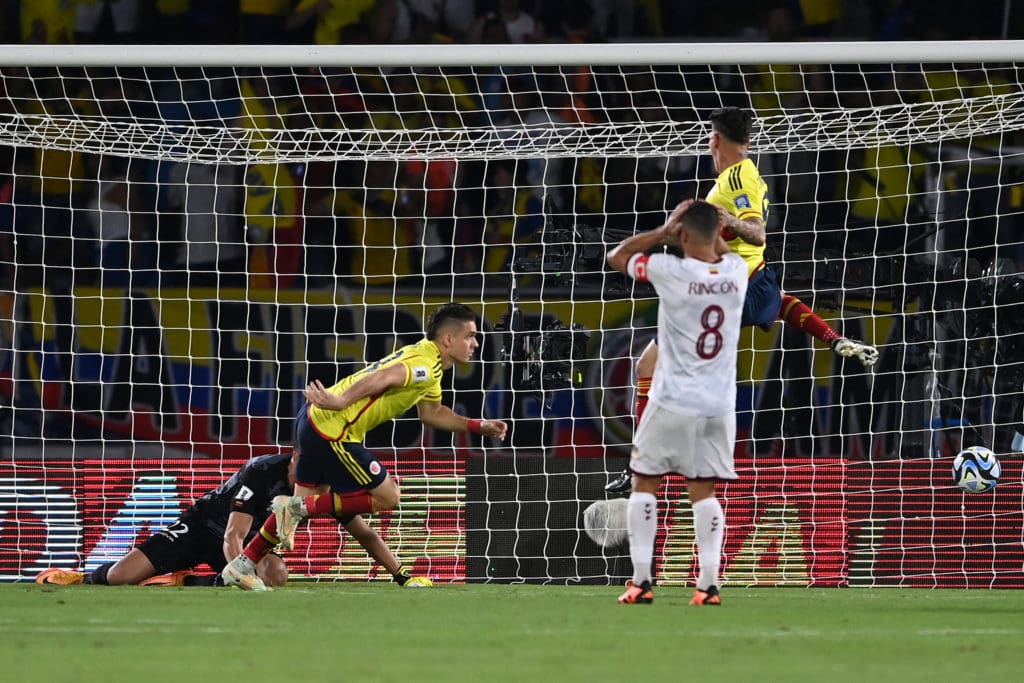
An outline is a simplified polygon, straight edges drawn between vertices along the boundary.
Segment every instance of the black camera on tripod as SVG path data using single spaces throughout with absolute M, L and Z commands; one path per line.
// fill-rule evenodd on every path
M 504 333 L 501 355 L 503 361 L 507 363 L 511 373 L 512 388 L 516 390 L 543 394 L 551 391 L 582 385 L 582 372 L 574 367 L 574 363 L 584 357 L 591 335 L 589 329 L 577 324 L 567 326 L 559 319 L 548 316 L 536 316 L 526 321 L 514 301 L 509 311 L 495 324 L 495 330 Z
M 583 226 L 576 226 L 572 228 L 558 228 L 548 225 L 538 235 L 536 241 L 517 244 L 512 266 L 513 272 L 519 275 L 542 275 L 550 282 L 562 285 L 571 285 L 582 277 L 602 272 L 606 250 L 600 229 Z
M 512 283 L 509 311 L 495 324 L 495 330 L 504 333 L 501 355 L 510 372 L 511 385 L 514 390 L 544 395 L 548 406 L 553 397 L 547 393 L 583 384 L 582 372 L 574 367 L 576 361 L 583 360 L 591 335 L 587 328 L 578 324 L 567 325 L 560 319 L 551 315 L 524 315 L 519 306 L 519 290 L 523 285 L 543 298 L 552 285 L 562 298 L 561 288 L 566 287 L 574 291 L 591 288 L 599 292 L 603 285 L 606 248 L 602 229 L 585 226 L 561 227 L 549 221 L 534 242 L 517 245 L 512 263 Z
M 619 272 L 608 272 L 605 260 L 609 246 L 605 239 L 620 240 L 630 236 L 633 232 L 578 225 L 567 227 L 556 227 L 549 223 L 537 236 L 535 241 L 516 245 L 512 266 L 513 274 L 529 287 L 573 288 L 577 293 L 584 292 L 609 298 L 621 298 L 636 295 L 653 296 L 653 290 L 649 285 L 633 282 Z

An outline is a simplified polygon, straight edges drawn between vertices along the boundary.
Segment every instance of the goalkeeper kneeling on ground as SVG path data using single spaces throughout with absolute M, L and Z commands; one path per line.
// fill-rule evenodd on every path
M 291 494 L 294 484 L 295 454 L 283 453 L 252 458 L 225 483 L 196 500 L 176 521 L 144 541 L 119 560 L 103 564 L 91 572 L 52 568 L 41 572 L 35 579 L 37 583 L 68 585 L 85 583 L 103 585 L 161 585 L 166 586 L 221 585 L 220 572 L 228 561 L 239 554 L 247 541 L 257 533 L 270 513 L 271 502 L 275 496 Z M 359 515 L 341 521 L 346 529 L 380 565 L 389 571 L 398 585 L 406 587 L 428 587 L 433 584 L 429 578 L 410 574 L 376 532 Z M 283 557 L 270 552 L 257 567 L 257 572 L 268 586 L 281 586 L 287 581 L 288 573 Z M 205 563 L 217 574 L 200 576 L 193 569 Z

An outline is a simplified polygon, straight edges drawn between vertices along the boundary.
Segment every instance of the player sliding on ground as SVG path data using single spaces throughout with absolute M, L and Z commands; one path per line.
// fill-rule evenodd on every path
M 292 491 L 297 454 L 287 453 L 260 456 L 251 459 L 222 485 L 199 498 L 172 524 L 153 535 L 116 562 L 105 563 L 89 573 L 56 568 L 45 570 L 35 578 L 38 583 L 69 585 L 77 584 L 186 586 L 191 585 L 222 585 L 219 575 L 201 575 L 192 570 L 205 563 L 217 573 L 240 552 L 246 540 L 255 535 L 268 516 L 273 498 Z M 411 575 L 374 530 L 359 515 L 343 521 L 345 528 L 394 579 L 400 585 L 411 587 L 431 586 L 430 578 Z M 257 565 L 257 574 L 268 585 L 283 585 L 288 579 L 287 567 L 281 556 L 270 553 Z
M 750 113 L 735 107 L 726 107 L 715 111 L 710 116 L 712 131 L 709 140 L 709 150 L 719 176 L 705 199 L 717 207 L 722 221 L 722 235 L 732 251 L 742 257 L 747 265 L 749 282 L 743 310 L 742 327 L 757 326 L 768 331 L 776 320 L 781 320 L 806 332 L 829 346 L 838 356 L 855 358 L 869 368 L 877 362 L 878 352 L 874 346 L 842 336 L 798 298 L 781 291 L 775 272 L 765 262 L 766 231 L 765 227 L 768 211 L 767 185 L 748 154 L 753 119 Z M 641 422 L 658 359 L 658 345 L 656 337 L 644 349 L 637 361 L 637 390 L 635 412 L 637 422 Z M 609 493 L 623 493 L 629 490 L 630 478 L 627 470 L 605 487 Z
M 428 426 L 451 432 L 472 432 L 503 440 L 508 426 L 501 420 L 467 419 L 441 404 L 443 372 L 457 363 L 469 362 L 478 346 L 476 314 L 463 304 L 451 303 L 435 309 L 428 322 L 425 339 L 405 347 L 326 388 L 317 379 L 304 390 L 307 401 L 297 416 L 296 431 L 298 458 L 294 495 L 274 498 L 273 513 L 243 551 L 222 570 L 224 583 L 255 591 L 268 590 L 255 570 L 269 551 L 278 544 L 287 549 L 291 548 L 296 527 L 304 518 L 327 515 L 340 519 L 359 514 L 389 510 L 399 503 L 399 488 L 383 464 L 361 443 L 368 431 L 416 406 L 421 421 Z
M 628 238 L 608 253 L 608 264 L 636 280 L 653 284 L 659 299 L 657 327 L 661 349 L 646 415 L 636 431 L 630 465 L 633 489 L 628 502 L 628 525 L 633 574 L 618 602 L 624 604 L 653 603 L 651 568 L 658 523 L 656 495 L 664 475 L 674 473 L 684 475 L 692 507 L 700 570 L 691 605 L 720 605 L 718 582 L 725 523 L 722 507 L 715 496 L 715 481 L 737 479 L 734 466 L 737 351 L 741 317 L 748 284 L 746 263 L 730 249 L 719 233 L 719 211 L 709 202 L 687 200 L 679 204 L 662 227 Z M 660 244 L 681 247 L 685 257 L 643 253 Z

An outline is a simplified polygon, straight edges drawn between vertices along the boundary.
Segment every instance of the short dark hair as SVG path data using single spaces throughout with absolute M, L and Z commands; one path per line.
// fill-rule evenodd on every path
M 461 303 L 452 302 L 441 306 L 433 311 L 428 320 L 426 332 L 427 339 L 436 339 L 440 333 L 441 329 L 451 323 L 456 322 L 462 324 L 475 321 L 478 317 L 473 310 Z
M 711 113 L 710 118 L 713 130 L 719 133 L 734 142 L 741 144 L 749 144 L 752 129 L 753 117 L 749 111 L 732 106 L 716 109 Z
M 682 215 L 680 220 L 684 223 L 687 228 L 696 232 L 707 239 L 712 239 L 719 231 L 719 214 L 717 208 L 707 201 L 697 200 Z

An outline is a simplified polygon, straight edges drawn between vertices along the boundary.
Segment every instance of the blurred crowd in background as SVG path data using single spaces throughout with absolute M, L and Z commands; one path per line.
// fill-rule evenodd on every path
M 879 40 L 976 38 L 983 39 L 1014 38 L 1024 29 L 1024 9 L 1019 1 L 964 2 L 960 0 L 736 0 L 726 3 L 714 0 L 217 0 L 1 0 L 3 43 L 206 43 L 279 44 L 284 43 L 365 44 L 453 42 L 529 42 L 661 40 L 727 38 L 767 38 L 770 33 L 769 16 L 780 7 L 791 13 L 800 37 Z
M 512 269 L 515 243 L 532 241 L 544 228 L 585 225 L 630 233 L 656 225 L 676 200 L 705 192 L 715 177 L 708 158 L 576 158 L 473 162 L 439 159 L 428 162 L 348 161 L 235 165 L 159 162 L 48 149 L 0 147 L 0 288 L 98 286 L 204 286 L 317 287 L 416 284 L 419 277 L 471 273 L 459 285 L 479 285 L 485 275 Z M 394 69 L 385 75 L 347 70 L 83 70 L 3 69 L 0 114 L 99 116 L 242 127 L 258 132 L 305 128 L 390 130 L 455 124 L 503 127 L 542 124 L 706 119 L 707 112 L 723 103 L 752 108 L 760 118 L 816 107 L 860 107 L 1001 94 L 1021 89 L 1013 67 L 957 68 L 947 64 L 895 72 L 880 69 L 866 89 L 861 68 L 750 67 L 741 72 L 676 69 L 475 70 L 473 74 Z M 7 0 L 2 28 L 8 43 L 216 43 L 269 44 L 508 43 L 696 40 L 743 41 L 952 39 L 1013 37 L 1021 32 L 1021 3 L 899 0 L 563 0 L 241 0 L 237 3 L 178 0 Z M 810 259 L 812 248 L 898 254 L 928 246 L 907 232 L 929 209 L 919 205 L 926 194 L 929 149 L 895 147 L 764 156 L 757 159 L 776 207 L 769 228 L 798 225 L 815 245 L 802 254 L 800 230 L 792 230 L 789 251 L 774 260 Z M 987 262 L 997 257 L 1024 265 L 1019 223 L 1024 179 L 1015 165 L 997 163 L 949 173 L 946 242 Z M 976 140 L 994 151 L 1017 140 Z
M 0 310 L 0 339 L 11 339 L 14 295 L 44 287 L 52 293 L 77 293 L 82 288 L 260 288 L 264 290 L 401 289 L 505 298 L 514 272 L 524 288 L 569 280 L 537 273 L 579 268 L 580 240 L 591 240 L 592 287 L 557 293 L 565 300 L 630 297 L 625 283 L 612 291 L 602 266 L 606 244 L 659 224 L 680 199 L 706 194 L 716 176 L 708 154 L 668 157 L 576 155 L 465 160 L 438 156 L 427 161 L 319 160 L 314 143 L 306 162 L 217 163 L 183 162 L 57 147 L 43 140 L 32 146 L 0 144 Z M 109 133 L 112 146 L 129 124 L 148 123 L 171 133 L 202 125 L 211 140 L 219 129 L 244 130 L 250 150 L 341 131 L 381 132 L 380 140 L 400 130 L 544 131 L 583 124 L 702 124 L 713 109 L 728 104 L 751 109 L 761 122 L 818 111 L 871 110 L 903 113 L 898 125 L 917 131 L 916 107 L 1018 95 L 1022 88 L 1016 63 L 965 64 L 953 53 L 945 64 L 853 64 L 708 66 L 357 69 L 331 68 L 0 68 L 0 121 L 57 123 L 118 121 Z M 756 152 L 756 164 L 769 183 L 768 258 L 779 269 L 785 288 L 824 305 L 905 312 L 893 346 L 906 351 L 886 361 L 901 369 L 893 395 L 903 396 L 903 371 L 937 376 L 932 341 L 972 339 L 965 352 L 941 350 L 951 367 L 977 366 L 977 396 L 1018 396 L 1024 367 L 1024 315 L 990 315 L 1024 308 L 1024 142 L 1018 134 L 974 134 L 941 145 L 912 143 L 875 146 L 822 144 L 823 151 Z M 2 41 L 14 44 L 362 44 L 687 42 L 1010 39 L 1024 37 L 1024 0 L 394 0 L 0 0 Z M 1019 404 L 1000 400 L 993 409 L 1002 425 L 1019 420 Z M 937 389 L 930 385 L 919 393 L 931 401 Z M 236 295 L 205 290 L 198 298 Z

